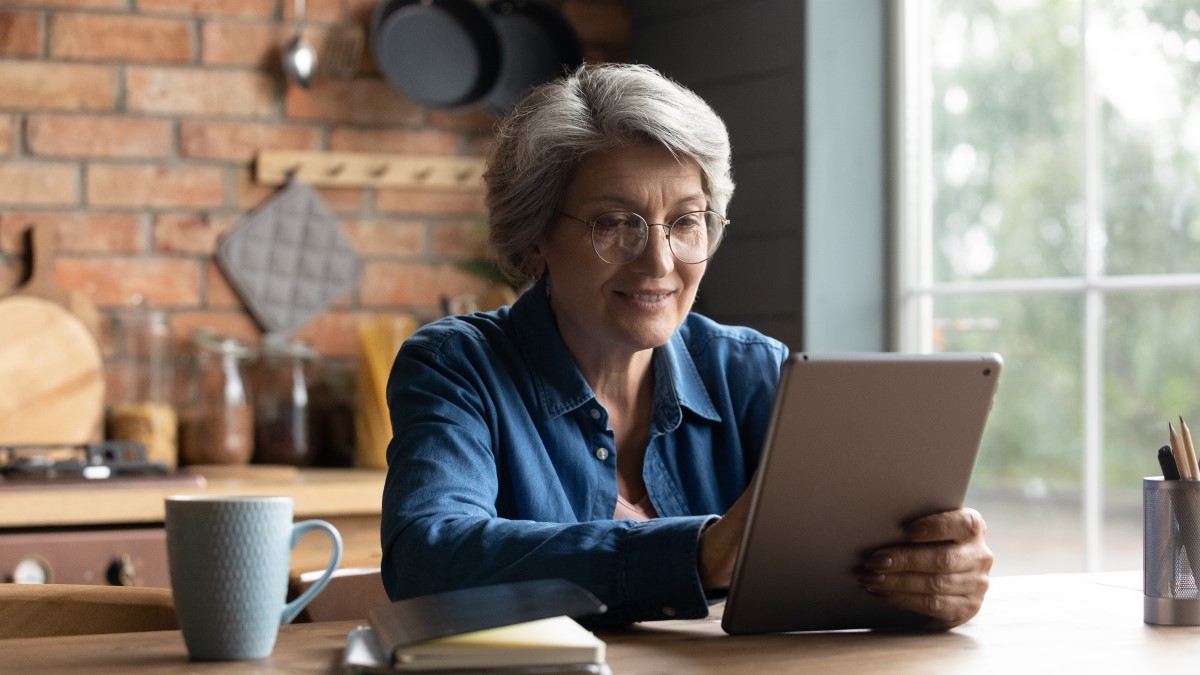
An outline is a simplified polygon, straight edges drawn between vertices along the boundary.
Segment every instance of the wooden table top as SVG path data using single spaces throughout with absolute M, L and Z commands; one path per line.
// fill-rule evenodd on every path
M 705 620 L 644 623 L 628 629 L 598 632 L 608 645 L 608 662 L 615 674 L 811 672 L 854 673 L 908 673 L 1119 672 L 1184 672 L 1200 661 L 1200 627 L 1157 627 L 1143 623 L 1141 572 L 1082 575 L 1047 575 L 995 578 L 983 610 L 972 622 L 946 633 L 901 633 L 845 632 L 727 637 L 719 628 L 719 613 Z M 273 655 L 265 660 L 230 663 L 190 663 L 178 631 L 0 641 L 3 666 L 16 672 L 235 673 L 337 673 L 347 633 L 361 621 L 288 625 L 282 629 Z

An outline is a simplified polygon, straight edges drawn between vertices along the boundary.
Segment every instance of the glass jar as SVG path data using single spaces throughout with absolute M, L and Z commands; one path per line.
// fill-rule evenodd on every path
M 242 342 L 202 329 L 192 333 L 192 343 L 196 359 L 193 383 L 181 421 L 181 458 L 185 464 L 245 464 L 250 461 L 254 448 L 253 410 L 244 370 L 246 362 L 254 356 L 254 350 Z
M 145 447 L 147 460 L 173 467 L 178 463 L 177 417 L 171 385 L 174 379 L 174 347 L 166 312 L 137 304 L 114 313 L 110 327 L 111 354 L 108 366 L 112 371 L 109 408 L 107 414 L 108 438 L 121 440 L 137 441 Z
M 255 384 L 255 449 L 253 461 L 257 463 L 308 466 L 314 464 L 314 452 L 310 427 L 311 415 L 309 388 L 309 369 L 317 352 L 303 342 L 287 340 L 277 336 L 268 336 L 263 343 Z

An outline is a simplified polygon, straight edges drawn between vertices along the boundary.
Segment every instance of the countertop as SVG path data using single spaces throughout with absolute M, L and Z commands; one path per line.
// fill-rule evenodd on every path
M 294 497 L 296 517 L 378 515 L 380 511 L 385 470 L 336 468 L 299 469 L 280 466 L 251 465 L 238 467 L 220 466 L 186 468 L 172 477 L 160 479 L 122 480 L 35 484 L 29 481 L 0 482 L 0 528 L 162 523 L 164 515 L 164 497 L 177 494 L 276 495 Z

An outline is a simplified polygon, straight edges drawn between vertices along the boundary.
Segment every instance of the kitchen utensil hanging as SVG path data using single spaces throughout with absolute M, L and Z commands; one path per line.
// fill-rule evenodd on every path
M 282 54 L 282 68 L 288 80 L 304 89 L 308 89 L 311 85 L 317 66 L 317 56 L 315 51 L 305 39 L 303 35 L 305 8 L 305 0 L 294 0 L 295 20 L 295 31 L 293 36 L 284 47 Z
M 361 261 L 324 203 L 312 188 L 295 180 L 291 181 L 226 235 L 219 243 L 216 258 L 218 264 L 251 313 L 266 332 L 290 335 L 357 285 L 362 266 Z
M 347 0 L 340 0 L 342 13 L 339 21 L 330 28 L 320 58 L 321 74 L 327 77 L 338 79 L 346 79 L 354 77 L 360 69 L 365 43 L 365 30 L 348 7 Z
M 383 0 L 372 15 L 373 46 L 380 69 L 389 83 L 420 105 L 435 108 L 455 108 L 473 103 L 486 94 L 494 84 L 498 75 L 501 56 L 500 42 L 487 11 L 470 0 Z
M 557 10 L 542 3 L 528 0 L 494 0 L 487 5 L 501 42 L 502 54 L 501 68 L 495 83 L 481 101 L 484 107 L 494 115 L 501 116 L 509 112 L 532 88 L 578 67 L 582 62 L 581 46 L 575 32 Z
M 447 109 L 481 105 L 498 116 L 506 113 L 529 89 L 583 63 L 578 38 L 557 9 L 536 0 L 496 0 L 483 7 L 469 0 L 383 0 L 373 14 L 370 33 L 377 62 L 387 81 L 415 102 L 425 107 Z
M 97 438 L 103 413 L 105 387 L 101 352 L 94 336 L 87 326 L 61 304 L 68 294 L 53 283 L 54 232 L 50 224 L 34 226 L 31 236 L 31 274 L 28 282 L 15 293 L 0 299 L 0 324 L 4 329 L 0 344 L 0 424 L 0 443 L 84 443 Z

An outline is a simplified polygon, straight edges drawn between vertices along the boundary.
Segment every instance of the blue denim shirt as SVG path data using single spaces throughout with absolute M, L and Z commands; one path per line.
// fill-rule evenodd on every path
M 608 416 L 574 362 L 559 334 L 544 283 L 523 294 L 512 308 L 443 319 L 423 327 L 402 345 L 386 388 L 394 434 L 389 447 L 382 524 L 383 582 L 392 600 L 459 588 L 545 577 L 564 577 L 590 590 L 610 607 L 602 624 L 671 618 L 701 618 L 709 606 L 696 569 L 700 529 L 731 506 L 744 491 L 758 462 L 786 349 L 780 342 L 747 328 L 726 327 L 693 312 L 664 346 L 654 350 L 653 412 L 642 477 L 658 517 L 647 522 L 613 519 L 617 496 L 616 457 Z

